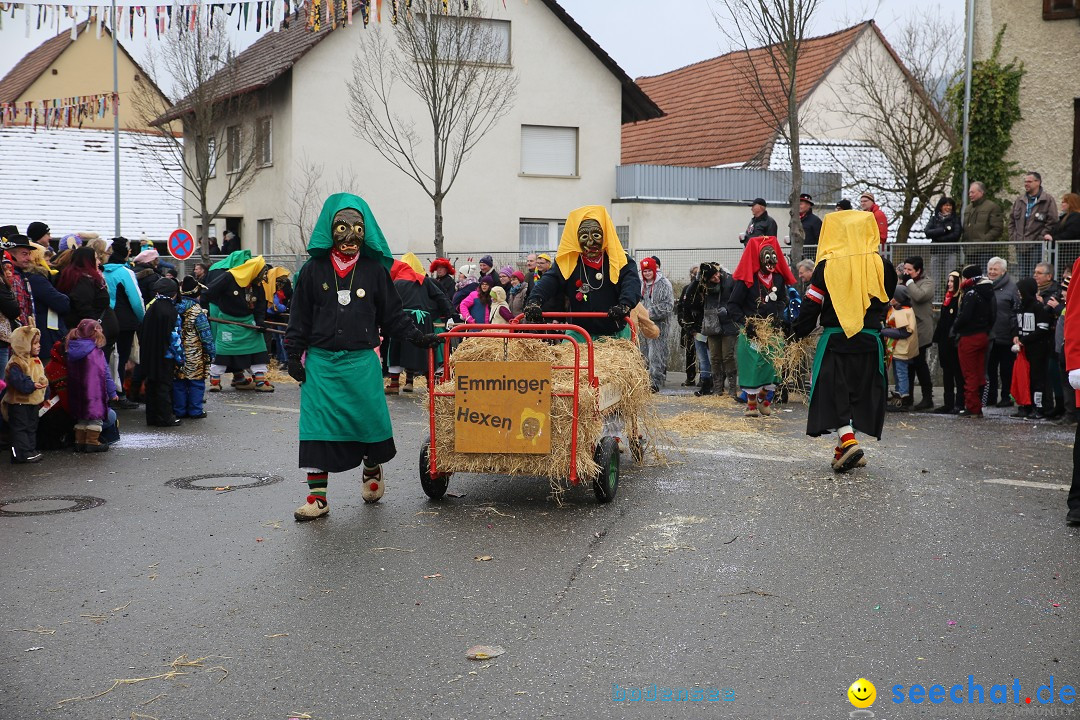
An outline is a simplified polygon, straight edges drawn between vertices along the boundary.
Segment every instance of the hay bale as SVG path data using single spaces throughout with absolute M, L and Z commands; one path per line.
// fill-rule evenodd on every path
M 459 453 L 455 451 L 454 397 L 437 397 L 435 407 L 436 423 L 435 444 L 437 465 L 440 471 L 541 476 L 550 479 L 554 491 L 565 489 L 570 471 L 573 407 L 573 398 L 553 397 L 551 401 L 551 450 L 549 455 L 499 453 L 494 450 L 488 453 Z M 579 388 L 577 475 L 580 481 L 591 481 L 600 471 L 593 458 L 592 452 L 603 431 L 603 422 L 596 409 L 597 399 L 595 390 L 583 382 Z M 572 383 L 553 379 L 553 389 L 557 392 L 572 392 Z M 452 380 L 436 386 L 437 392 L 454 392 L 454 384 Z
M 646 429 L 643 421 L 652 402 L 648 371 L 642 355 L 635 344 L 627 340 L 613 339 L 594 344 L 594 361 L 600 385 L 614 384 L 620 392 L 620 401 L 602 412 L 597 410 L 598 390 L 589 384 L 587 371 L 579 374 L 579 395 L 576 472 L 580 480 L 589 481 L 600 471 L 592 456 L 593 449 L 603 434 L 605 417 L 618 417 L 625 421 L 630 438 Z M 564 490 L 569 476 L 573 413 L 573 398 L 553 397 L 551 403 L 551 450 L 549 455 L 512 454 L 495 452 L 479 454 L 455 452 L 454 398 L 440 396 L 435 403 L 436 424 L 435 443 L 438 467 L 441 471 L 530 475 L 548 477 L 556 494 Z M 463 341 L 451 356 L 451 368 L 457 361 L 544 361 L 556 366 L 571 366 L 575 363 L 572 343 L 552 343 L 529 339 L 515 340 L 475 337 Z M 573 369 L 552 369 L 552 385 L 554 392 L 571 392 L 573 388 Z M 438 392 L 454 392 L 453 380 L 437 385 Z M 587 356 L 582 352 L 581 363 L 587 363 Z

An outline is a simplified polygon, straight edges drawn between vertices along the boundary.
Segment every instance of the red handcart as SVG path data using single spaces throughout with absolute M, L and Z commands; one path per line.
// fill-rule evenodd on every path
M 552 370 L 573 371 L 573 387 L 571 391 L 558 392 L 552 389 L 552 397 L 570 397 L 573 406 L 568 480 L 573 485 L 591 481 L 595 495 L 601 504 L 614 500 L 619 480 L 619 435 L 609 426 L 605 424 L 605 433 L 593 448 L 588 448 L 600 470 L 594 478 L 579 478 L 577 471 L 578 444 L 579 386 L 583 376 L 597 392 L 597 403 L 599 412 L 619 399 L 602 396 L 595 365 L 594 342 L 590 334 L 581 326 L 566 322 L 533 324 L 521 322 L 524 316 L 519 316 L 510 324 L 460 324 L 439 335 L 444 340 L 443 354 L 442 383 L 453 378 L 454 367 L 450 360 L 451 342 L 456 339 L 476 338 L 514 340 L 532 339 L 573 343 L 574 361 L 572 365 L 552 365 Z M 420 450 L 419 471 L 422 488 L 430 498 L 439 499 L 445 495 L 452 472 L 440 467 L 436 446 L 436 402 L 438 398 L 455 397 L 456 393 L 436 390 L 435 353 L 433 348 L 429 353 L 428 383 L 429 433 Z M 596 312 L 577 313 L 559 312 L 546 312 L 544 318 L 559 321 L 575 318 L 606 318 L 608 313 Z M 642 449 L 640 439 L 634 434 L 628 442 L 635 458 L 640 460 Z M 630 321 L 631 338 L 636 340 L 636 327 Z M 571 330 L 583 339 L 570 335 Z M 490 472 L 506 472 L 493 468 Z

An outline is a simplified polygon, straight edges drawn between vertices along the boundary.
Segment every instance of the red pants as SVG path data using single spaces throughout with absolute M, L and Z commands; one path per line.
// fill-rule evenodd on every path
M 986 355 L 988 347 L 988 333 L 979 333 L 972 335 L 960 337 L 957 344 L 957 349 L 959 361 L 964 380 L 964 394 L 965 408 L 969 413 L 978 414 L 982 412 L 981 395 L 986 376 Z

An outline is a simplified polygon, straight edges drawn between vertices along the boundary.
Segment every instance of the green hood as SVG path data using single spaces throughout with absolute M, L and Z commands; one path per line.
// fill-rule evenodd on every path
M 392 266 L 394 259 L 383 234 L 367 203 L 361 197 L 347 193 L 338 193 L 327 198 L 314 228 L 308 247 L 309 254 L 313 257 L 324 257 L 328 255 L 333 246 L 332 233 L 332 221 L 337 212 L 349 208 L 357 210 L 364 217 L 365 229 L 364 241 L 359 254 L 379 261 L 389 272 Z
M 238 266 L 252 259 L 251 250 L 239 250 L 233 252 L 225 258 L 211 265 L 209 270 L 222 269 L 228 270 Z

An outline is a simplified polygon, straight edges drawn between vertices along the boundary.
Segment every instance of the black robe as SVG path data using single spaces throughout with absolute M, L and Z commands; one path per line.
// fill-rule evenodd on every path
M 449 300 L 435 282 L 426 278 L 422 284 L 404 278 L 393 281 L 405 311 L 417 309 L 425 311 L 427 315 L 423 321 L 418 323 L 420 329 L 425 335 L 434 332 L 434 320 L 455 316 Z M 428 365 L 428 351 L 406 340 L 391 339 L 388 353 L 388 365 L 399 366 L 414 372 L 426 372 Z
M 539 303 L 546 311 L 550 302 L 564 298 L 569 312 L 606 312 L 615 305 L 622 305 L 632 310 L 641 300 L 641 283 L 636 264 L 630 257 L 621 269 L 617 283 L 611 283 L 609 275 L 609 259 L 605 253 L 601 271 L 587 267 L 580 258 L 569 279 L 563 276 L 558 264 L 553 265 L 531 289 L 527 304 Z M 573 318 L 566 321 L 580 326 L 593 336 L 613 336 L 621 330 L 614 320 L 606 318 Z M 594 285 L 599 282 L 595 277 L 596 272 L 601 272 L 603 277 L 601 287 L 587 291 L 588 299 L 577 300 L 578 289 L 576 283 L 578 279 L 586 278 Z
M 147 379 L 157 381 L 171 381 L 174 376 L 176 363 L 174 359 L 167 359 L 166 354 L 171 348 L 172 338 L 177 318 L 177 311 L 174 303 L 168 299 L 158 297 L 148 306 L 138 334 L 140 346 L 140 365 L 146 374 Z

